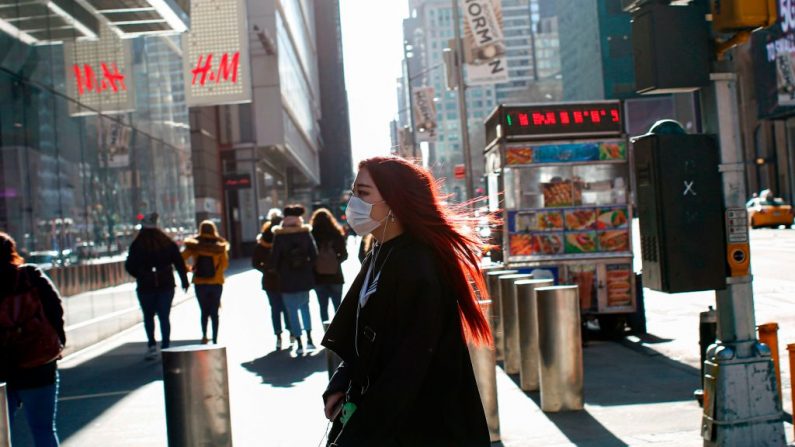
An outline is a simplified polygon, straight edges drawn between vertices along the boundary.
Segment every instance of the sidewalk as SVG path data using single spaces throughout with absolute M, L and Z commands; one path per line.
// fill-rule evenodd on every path
M 539 393 L 524 393 L 517 387 L 518 377 L 510 377 L 498 369 L 498 394 L 504 447 L 545 446 L 632 446 L 681 447 L 702 445 L 699 430 L 701 410 L 691 396 L 699 381 L 698 370 L 657 355 L 650 355 L 612 342 L 592 341 L 584 350 L 586 411 L 546 415 L 539 409 Z M 321 394 L 327 382 L 324 351 L 316 351 L 299 358 L 289 351 L 275 351 L 267 300 L 260 286 L 260 273 L 246 270 L 229 278 L 224 290 L 219 342 L 227 345 L 234 440 L 235 446 L 317 446 L 323 437 L 328 423 L 322 415 Z M 95 347 L 70 357 L 61 363 L 61 398 L 58 417 L 59 431 L 63 446 L 166 446 L 166 426 L 160 361 L 144 361 L 145 339 L 143 328 L 139 325 Z M 191 299 L 172 310 L 172 337 L 175 345 L 197 343 L 200 337 L 198 305 Z M 316 301 L 313 294 L 310 306 L 313 313 L 314 339 L 320 341 L 322 334 Z M 345 266 L 346 277 L 351 279 L 359 265 L 354 256 Z M 18 433 L 14 447 L 32 445 L 26 433 Z M 18 432 L 27 431 L 23 424 L 15 424 Z

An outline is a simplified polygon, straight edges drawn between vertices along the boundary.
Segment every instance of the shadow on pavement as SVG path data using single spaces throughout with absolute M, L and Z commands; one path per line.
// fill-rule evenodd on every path
M 124 344 L 93 359 L 73 367 L 59 368 L 60 380 L 59 399 L 57 411 L 57 424 L 59 437 L 62 442 L 89 425 L 97 418 L 133 392 L 153 382 L 162 380 L 162 365 L 160 360 L 145 360 L 146 342 Z M 24 415 L 24 411 L 18 411 L 14 426 L 13 445 L 25 446 L 33 444 Z M 195 344 L 199 341 L 172 341 L 172 346 Z
M 297 385 L 312 374 L 326 370 L 326 359 L 325 350 L 316 350 L 299 357 L 293 357 L 289 348 L 278 351 L 273 351 L 262 357 L 240 364 L 247 370 L 260 376 L 263 384 L 269 384 L 275 387 L 292 387 Z

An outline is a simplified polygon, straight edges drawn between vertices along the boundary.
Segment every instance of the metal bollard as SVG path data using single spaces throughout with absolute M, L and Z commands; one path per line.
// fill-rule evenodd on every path
M 504 367 L 505 372 L 509 374 L 518 374 L 520 370 L 521 357 L 520 356 L 519 329 L 516 288 L 514 283 L 518 280 L 532 279 L 532 274 L 513 274 L 500 276 L 501 319 L 503 331 Z
M 166 349 L 162 351 L 168 442 L 169 447 L 217 446 L 232 447 L 232 438 L 226 348 L 221 346 L 193 345 Z
M 11 447 L 10 423 L 8 410 L 7 391 L 7 387 L 6 383 L 0 383 L 0 447 Z
M 498 409 L 496 374 L 496 359 L 494 349 L 490 346 L 474 346 L 471 342 L 468 346 L 474 374 L 475 378 L 486 417 L 491 442 L 495 442 L 500 441 L 500 425 Z M 484 314 L 488 315 L 491 301 L 487 300 L 483 300 L 478 302 Z
M 326 349 L 326 356 L 327 370 L 329 378 L 331 378 L 342 361 L 332 350 Z M 330 321 L 326 321 L 322 322 L 324 330 L 324 332 L 327 332 L 330 325 Z
M 520 388 L 525 391 L 537 391 L 539 387 L 539 356 L 538 333 L 537 303 L 535 289 L 539 287 L 548 287 L 554 284 L 553 279 L 526 279 L 515 282 L 516 290 L 519 332 L 520 372 Z
M 760 341 L 768 346 L 771 352 L 771 356 L 773 361 L 775 370 L 777 387 L 779 398 L 783 408 L 783 398 L 781 381 L 780 366 L 778 343 L 778 338 L 777 334 L 779 327 L 777 323 L 773 322 L 774 323 L 768 323 L 757 326 L 758 333 Z
M 583 369 L 578 286 L 554 286 L 550 287 L 536 288 L 540 365 L 540 397 L 542 410 L 546 412 L 554 412 L 570 410 L 580 410 L 584 407 L 583 384 Z
M 490 318 L 492 325 L 492 331 L 496 353 L 496 360 L 500 361 L 504 360 L 504 354 L 503 327 L 501 317 L 501 302 L 499 280 L 500 275 L 518 274 L 518 270 L 496 270 L 487 273 L 488 280 L 487 284 L 491 301 L 490 312 Z
M 795 344 L 788 344 L 787 349 L 789 354 L 789 358 L 791 389 L 792 391 L 791 396 L 793 403 L 791 411 L 795 411 Z

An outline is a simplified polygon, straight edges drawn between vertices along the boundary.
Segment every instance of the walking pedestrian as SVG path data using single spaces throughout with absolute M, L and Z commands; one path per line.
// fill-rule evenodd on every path
M 8 412 L 12 428 L 16 412 L 20 407 L 24 408 L 27 421 L 36 447 L 51 447 L 59 445 L 56 424 L 56 419 L 59 379 L 57 363 L 66 340 L 61 297 L 48 277 L 35 264 L 23 265 L 24 260 L 17 254 L 15 241 L 7 234 L 0 231 L 0 316 L 0 382 L 7 383 Z
M 175 292 L 174 267 L 178 272 L 183 290 L 187 291 L 189 285 L 184 261 L 180 255 L 178 245 L 157 227 L 158 213 L 151 213 L 142 220 L 140 230 L 130 246 L 125 264 L 126 271 L 136 279 L 137 295 L 143 315 L 144 326 L 147 337 L 147 347 L 146 358 L 151 360 L 157 358 L 157 349 L 154 332 L 155 326 L 154 317 L 158 317 L 161 335 L 161 349 L 167 349 L 170 344 L 170 312 Z
M 326 417 L 335 421 L 328 442 L 339 447 L 387 445 L 478 447 L 490 445 L 487 426 L 466 343 L 492 343 L 489 326 L 478 305 L 471 281 L 482 291 L 479 242 L 461 218 L 443 204 L 434 179 L 428 171 L 403 159 L 391 157 L 376 157 L 361 162 L 346 213 L 348 222 L 359 235 L 372 234 L 376 241 L 321 343 L 343 359 L 323 395 Z
M 330 300 L 336 313 L 341 301 L 344 278 L 341 264 L 348 258 L 345 232 L 328 209 L 321 208 L 314 212 L 311 219 L 312 233 L 319 252 L 314 266 L 316 287 L 315 291 L 320 308 L 321 322 L 329 321 L 328 306 Z
M 295 338 L 297 346 L 296 355 L 302 355 L 304 350 L 301 338 L 302 322 L 306 335 L 307 349 L 314 350 L 315 346 L 311 336 L 312 325 L 308 306 L 309 296 L 309 291 L 313 289 L 315 284 L 314 271 L 314 262 L 317 257 L 317 248 L 311 233 L 311 227 L 305 224 L 302 217 L 306 209 L 301 205 L 289 205 L 284 210 L 284 219 L 280 225 L 273 227 L 274 239 L 271 259 L 279 274 L 282 294 L 289 318 L 291 335 Z M 301 313 L 301 323 L 298 316 L 299 309 Z
M 210 319 L 212 328 L 212 343 L 217 345 L 219 325 L 219 311 L 224 281 L 224 273 L 228 267 L 229 263 L 228 253 L 229 245 L 226 240 L 219 235 L 215 224 L 209 220 L 205 220 L 200 223 L 198 235 L 185 240 L 185 248 L 181 256 L 189 263 L 196 295 L 200 307 L 201 343 L 206 345 L 209 341 L 207 334 L 207 324 Z
M 273 227 L 280 224 L 283 219 L 280 209 L 272 209 L 268 215 L 268 220 L 264 223 L 258 236 L 252 259 L 252 266 L 263 274 L 262 279 L 262 287 L 267 296 L 271 310 L 271 316 L 272 324 L 276 338 L 276 350 L 282 350 L 282 318 L 284 322 L 284 326 L 289 333 L 290 327 L 289 319 L 280 288 L 280 279 L 277 270 L 271 262 L 271 257 L 273 245 Z

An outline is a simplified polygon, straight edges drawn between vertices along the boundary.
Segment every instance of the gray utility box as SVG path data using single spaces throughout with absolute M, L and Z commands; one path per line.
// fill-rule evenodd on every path
M 721 174 L 719 172 L 719 152 L 714 138 L 709 135 L 644 135 L 633 142 L 643 269 L 643 283 L 645 287 L 669 293 L 725 289 L 727 269 Z

